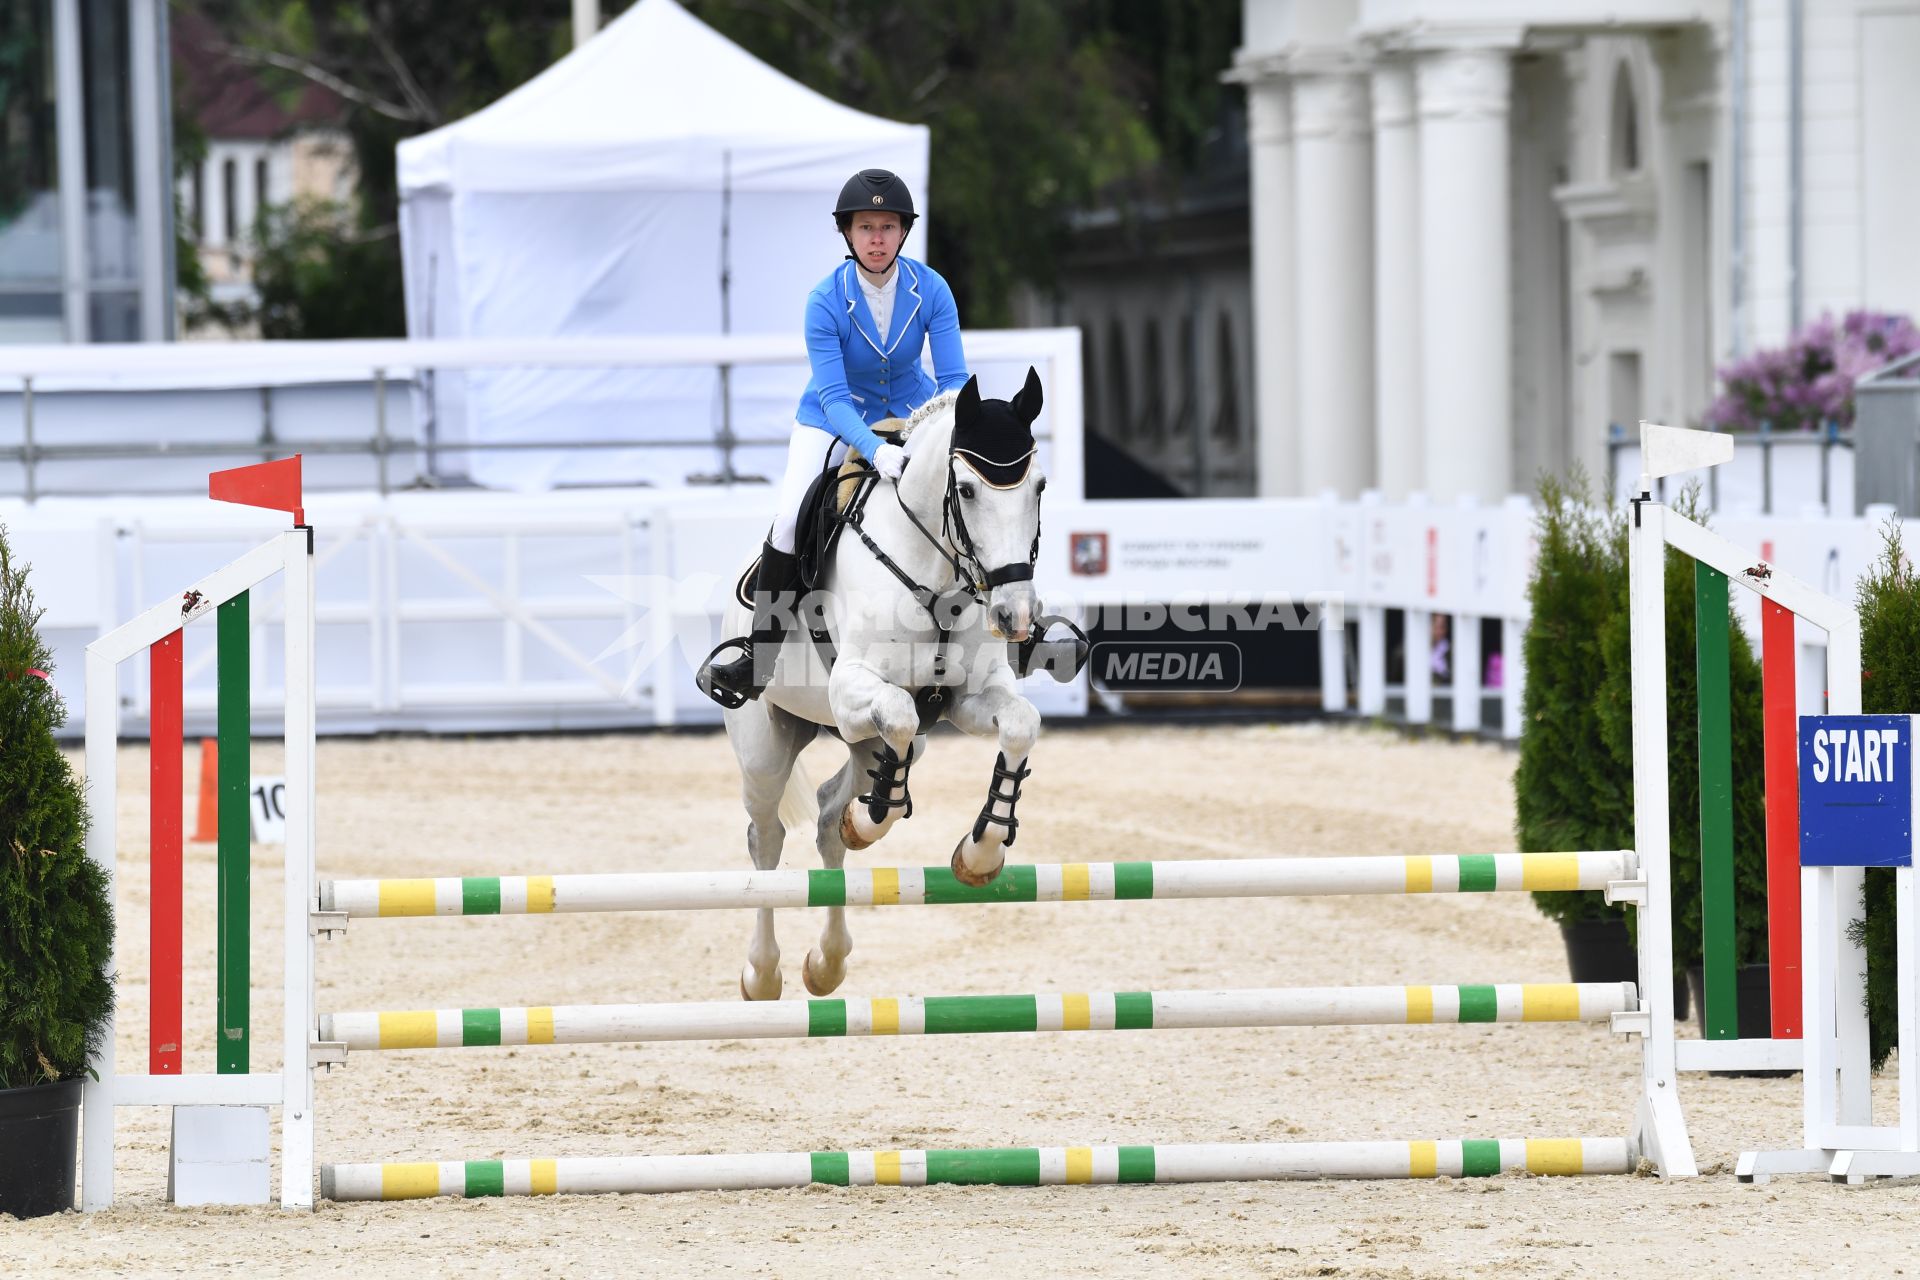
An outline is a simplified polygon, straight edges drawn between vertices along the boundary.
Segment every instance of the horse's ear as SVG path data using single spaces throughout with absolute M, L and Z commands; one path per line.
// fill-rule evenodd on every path
M 955 426 L 971 422 L 977 413 L 980 402 L 977 375 L 971 375 L 961 390 L 955 405 Z
M 1030 427 L 1040 412 L 1043 402 L 1041 383 L 1034 368 L 1030 366 L 1025 383 L 1022 389 L 1010 403 L 1010 408 L 1019 419 Z

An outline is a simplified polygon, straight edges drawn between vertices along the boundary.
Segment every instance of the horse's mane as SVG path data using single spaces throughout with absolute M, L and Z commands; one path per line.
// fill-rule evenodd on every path
M 922 423 L 943 411 L 951 408 L 958 396 L 960 390 L 954 389 L 937 395 L 924 403 L 912 412 L 901 431 L 902 439 L 908 437 Z

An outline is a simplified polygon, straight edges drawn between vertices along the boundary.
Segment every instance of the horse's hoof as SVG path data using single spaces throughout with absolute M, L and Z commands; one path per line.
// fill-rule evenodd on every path
M 840 833 L 845 848 L 850 851 L 858 851 L 869 847 L 872 842 L 859 835 L 854 824 L 853 803 L 849 802 L 842 815 L 840 823 Z
M 815 958 L 820 955 L 817 949 L 810 949 L 803 963 L 803 982 L 808 992 L 815 997 L 827 997 L 844 981 L 844 964 L 840 976 L 829 983 L 817 980 L 815 974 Z M 824 967 L 824 956 L 820 960 Z
M 749 990 L 748 978 L 752 971 L 751 966 L 744 967 L 740 979 L 740 993 L 743 1000 L 751 1001 L 760 1000 L 776 1000 L 781 996 L 782 982 L 781 971 L 776 967 L 772 972 L 772 989 L 770 994 L 756 996 Z
M 954 851 L 950 864 L 951 870 L 956 879 L 963 884 L 976 888 L 983 887 L 997 878 L 1004 866 L 1004 859 L 989 870 L 983 873 L 975 873 L 966 866 L 963 856 L 967 841 L 964 837 Z

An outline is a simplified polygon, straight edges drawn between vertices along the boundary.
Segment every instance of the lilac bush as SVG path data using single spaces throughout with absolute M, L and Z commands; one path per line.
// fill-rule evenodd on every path
M 1780 431 L 1817 429 L 1829 422 L 1844 427 L 1853 423 L 1853 388 L 1858 379 L 1900 357 L 1920 351 L 1920 331 L 1908 316 L 1859 310 L 1850 312 L 1837 325 L 1829 313 L 1803 328 L 1784 346 L 1763 350 L 1722 366 L 1718 373 L 1724 389 L 1705 415 L 1704 425 L 1713 430 L 1756 431 L 1764 425 Z

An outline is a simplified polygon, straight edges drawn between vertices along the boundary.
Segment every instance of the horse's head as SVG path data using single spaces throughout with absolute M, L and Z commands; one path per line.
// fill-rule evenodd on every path
M 1030 367 L 1023 389 L 1010 401 L 981 399 L 976 378 L 970 378 L 955 402 L 947 481 L 949 516 L 955 549 L 981 584 L 988 588 L 988 624 L 995 636 L 1016 641 L 1026 640 L 1039 606 L 1032 577 L 1038 549 L 1041 494 L 1047 483 L 1037 464 L 1032 425 L 1043 404 L 1038 374 Z

